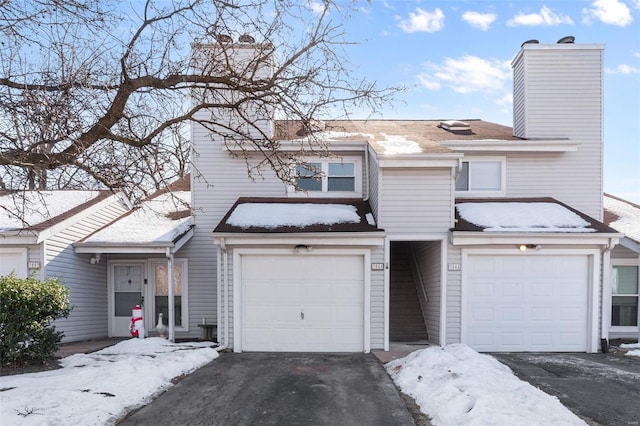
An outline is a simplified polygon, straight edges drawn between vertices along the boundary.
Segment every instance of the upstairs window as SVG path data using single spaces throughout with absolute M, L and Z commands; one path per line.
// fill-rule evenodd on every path
M 485 195 L 500 195 L 504 193 L 504 159 L 480 159 L 476 160 L 462 161 L 462 167 L 458 172 L 455 191 L 460 195 L 464 194 Z
M 360 165 L 358 160 L 328 160 L 324 161 L 317 161 L 296 165 L 296 186 L 289 192 L 301 195 L 312 193 L 319 193 L 338 196 L 348 196 L 352 197 L 360 194 L 360 177 L 358 173 Z

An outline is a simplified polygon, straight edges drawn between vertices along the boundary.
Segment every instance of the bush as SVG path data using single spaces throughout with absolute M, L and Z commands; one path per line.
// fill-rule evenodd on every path
M 35 363 L 43 363 L 55 353 L 64 333 L 56 331 L 51 323 L 56 319 L 68 317 L 71 310 L 68 299 L 69 291 L 59 280 L 50 278 L 41 281 L 33 277 L 22 279 L 18 278 L 14 275 L 0 276 L 0 364 L 18 366 Z

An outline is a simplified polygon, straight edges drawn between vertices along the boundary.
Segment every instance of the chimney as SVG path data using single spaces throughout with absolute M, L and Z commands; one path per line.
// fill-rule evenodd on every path
M 603 91 L 603 56 L 604 46 L 600 44 L 576 44 L 573 36 L 564 37 L 552 44 L 543 44 L 535 40 L 529 40 L 523 43 L 519 52 L 512 62 L 513 74 L 513 126 L 514 136 L 528 139 L 545 138 L 560 138 L 581 139 L 585 133 L 601 135 L 602 125 Z

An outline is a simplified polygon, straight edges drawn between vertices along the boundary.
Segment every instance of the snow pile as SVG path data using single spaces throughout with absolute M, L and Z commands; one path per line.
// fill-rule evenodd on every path
M 97 243 L 130 243 L 139 244 L 144 243 L 165 242 L 170 243 L 177 237 L 187 231 L 193 223 L 191 215 L 175 220 L 168 216 L 173 213 L 189 210 L 190 191 L 177 191 L 172 193 L 166 193 L 152 199 L 143 202 L 140 207 L 86 239 L 84 242 Z
M 604 195 L 604 208 L 618 216 L 617 220 L 608 225 L 620 232 L 624 233 L 628 237 L 640 242 L 640 208 L 630 203 L 609 197 L 610 196 Z
M 409 154 L 418 153 L 422 152 L 422 151 L 418 143 L 411 141 L 400 135 L 387 135 L 383 133 L 382 136 L 386 139 L 383 141 L 378 141 L 379 145 L 384 148 L 386 154 Z
M 281 227 L 304 227 L 318 224 L 329 225 L 340 223 L 361 223 L 355 206 L 338 204 L 323 204 L 303 203 L 299 204 L 285 203 L 245 203 L 237 206 L 227 220 L 227 224 L 243 228 L 258 227 L 270 229 Z
M 0 196 L 0 230 L 15 230 L 20 229 L 38 224 L 58 216 L 91 200 L 99 195 L 99 191 L 81 190 L 61 190 L 59 191 L 27 191 L 23 193 L 11 194 Z
M 581 233 L 595 232 L 595 229 L 591 228 L 589 223 L 573 212 L 558 204 L 545 202 L 484 202 L 480 203 L 458 203 L 456 207 L 461 218 L 473 224 L 483 228 L 484 232 L 548 232 Z
M 385 366 L 395 382 L 403 392 L 414 398 L 423 412 L 431 418 L 434 425 L 582 425 L 586 424 L 560 403 L 557 398 L 548 395 L 529 384 L 518 379 L 509 368 L 490 356 L 479 354 L 464 344 L 455 344 L 444 347 L 433 347 L 411 353 L 407 357 L 390 362 Z
M 640 343 L 626 344 L 622 343 L 620 347 L 624 349 L 628 349 L 628 351 L 625 355 L 629 356 L 640 357 Z
M 219 353 L 209 347 L 212 343 L 189 343 L 175 344 L 160 338 L 128 340 L 94 353 L 73 355 L 59 361 L 64 368 L 46 372 L 0 377 L 0 416 L 2 424 L 21 425 L 98 425 L 114 423 L 131 411 L 150 402 L 157 395 L 172 386 L 171 380 L 181 375 L 189 373 L 217 358 Z

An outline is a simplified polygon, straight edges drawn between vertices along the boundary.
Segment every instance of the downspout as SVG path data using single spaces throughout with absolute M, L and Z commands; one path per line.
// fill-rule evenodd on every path
M 229 344 L 228 335 L 229 331 L 228 326 L 228 318 L 229 320 L 228 309 L 229 304 L 228 297 L 228 282 L 227 278 L 228 258 L 228 254 L 224 238 L 220 238 L 220 250 L 218 254 L 219 259 L 222 257 L 222 261 L 219 267 L 219 272 L 218 276 L 221 282 L 218 283 L 218 313 L 217 317 L 218 325 L 219 327 L 221 318 L 223 323 L 223 330 L 218 329 L 218 346 L 214 349 L 219 352 L 226 349 Z M 222 307 L 224 307 L 224 314 L 220 315 Z M 220 333 L 222 336 L 222 343 L 220 340 Z M 224 295 L 224 304 L 223 306 L 222 299 Z M 222 256 L 219 256 L 221 251 Z
M 166 254 L 168 265 L 168 314 L 169 336 L 169 341 L 175 342 L 175 316 L 174 283 L 174 255 L 170 247 L 166 247 Z
M 367 143 L 365 147 L 365 171 L 364 175 L 366 176 L 366 184 L 364 187 L 366 191 L 366 193 L 363 199 L 365 202 L 369 200 L 370 196 L 370 179 L 369 172 L 370 174 L 369 165 L 369 144 Z
M 603 353 L 608 353 L 609 348 L 608 337 L 608 333 L 611 310 L 611 300 L 612 296 L 611 291 L 611 279 L 610 275 L 611 269 L 611 265 L 610 254 L 615 245 L 616 245 L 611 237 L 608 244 L 602 251 L 602 307 L 603 305 L 601 323 L 601 349 Z

